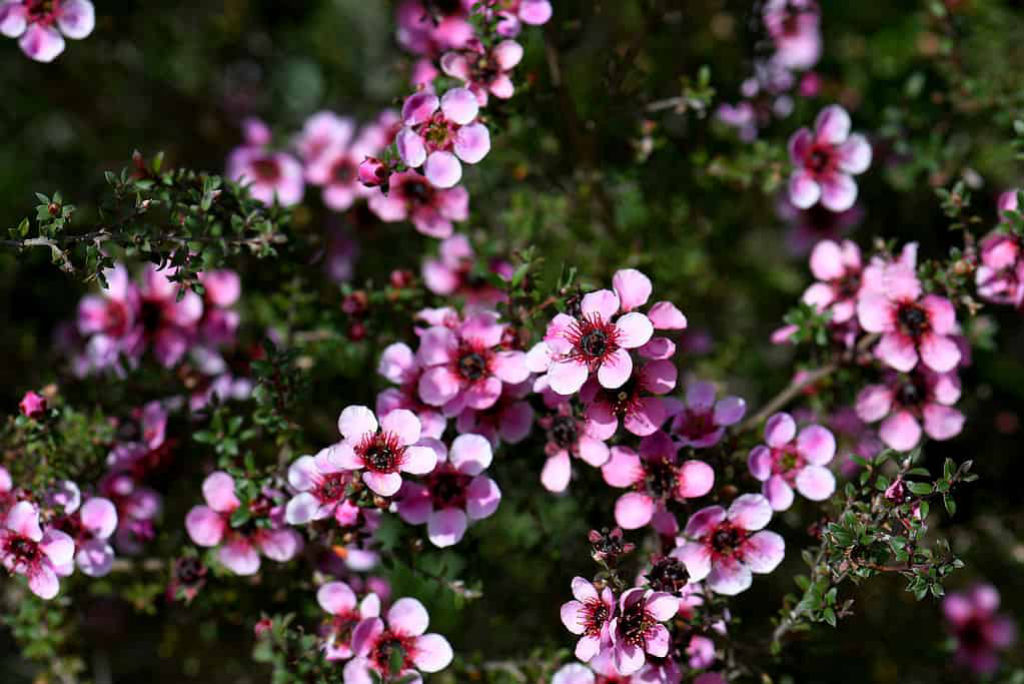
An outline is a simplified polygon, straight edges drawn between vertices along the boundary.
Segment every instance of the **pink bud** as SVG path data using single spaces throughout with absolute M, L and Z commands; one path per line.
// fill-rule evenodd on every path
M 23 397 L 19 404 L 19 408 L 22 414 L 27 417 L 34 418 L 41 416 L 45 411 L 47 407 L 47 402 L 44 397 L 32 391 L 28 391 Z
M 391 169 L 383 162 L 379 159 L 372 157 L 368 157 L 358 166 L 358 174 L 360 182 L 369 187 L 377 187 L 386 184 L 391 174 Z

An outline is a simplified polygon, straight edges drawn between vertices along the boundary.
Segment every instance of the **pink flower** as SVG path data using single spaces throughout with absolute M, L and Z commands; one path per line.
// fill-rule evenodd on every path
M 598 439 L 607 440 L 617 431 L 620 419 L 627 431 L 638 436 L 645 436 L 654 433 L 666 419 L 668 412 L 666 401 L 658 396 L 666 394 L 675 388 L 678 372 L 674 364 L 667 360 L 654 360 L 633 368 L 626 382 L 616 388 L 608 388 L 591 379 L 582 388 L 580 396 L 586 406 L 586 415 L 589 432 Z
M 665 534 L 675 534 L 678 529 L 674 519 L 666 509 L 666 503 L 671 500 L 683 501 L 704 496 L 712 489 L 715 479 L 714 470 L 705 462 L 698 460 L 679 461 L 677 454 L 679 447 L 663 432 L 658 431 L 640 441 L 639 454 L 626 447 L 618 446 L 611 448 L 611 458 L 602 468 L 602 475 L 608 484 L 615 487 L 627 487 L 635 490 L 621 496 L 615 504 L 615 520 L 623 529 L 637 529 L 653 521 L 655 528 Z
M 850 134 L 851 121 L 846 111 L 838 105 L 832 105 L 822 110 L 816 119 L 814 133 L 805 127 L 800 129 L 789 139 L 789 156 L 795 167 L 789 182 L 789 196 L 793 204 L 802 209 L 806 209 L 820 201 L 830 211 L 842 212 L 853 206 L 857 196 L 857 186 L 852 176 L 865 172 L 870 165 L 872 155 L 871 146 L 861 134 Z
M 506 300 L 506 294 L 492 285 L 484 278 L 474 273 L 475 254 L 467 236 L 457 234 L 443 240 L 440 246 L 438 259 L 425 259 L 422 269 L 424 283 L 431 292 L 444 296 L 456 295 L 464 297 L 469 304 L 493 305 Z M 505 262 L 491 264 L 491 272 L 498 273 L 504 270 Z
M 307 122 L 304 136 L 300 141 L 300 149 L 306 146 L 305 161 L 305 177 L 307 182 L 323 187 L 323 202 L 329 208 L 336 211 L 346 211 L 358 198 L 370 196 L 372 190 L 362 182 L 360 175 L 360 165 L 369 157 L 380 152 L 375 131 L 363 132 L 355 138 L 353 121 L 337 117 L 329 112 L 320 112 Z
M 241 279 L 235 271 L 228 269 L 219 269 L 198 274 L 204 289 L 203 316 L 199 323 L 200 336 L 205 344 L 219 346 L 233 344 L 240 322 L 240 314 L 232 308 L 237 302 L 241 293 Z
M 524 50 L 517 41 L 506 39 L 489 48 L 485 48 L 479 41 L 472 41 L 464 50 L 448 52 L 441 57 L 440 64 L 444 73 L 463 82 L 476 96 L 480 107 L 486 107 L 490 95 L 503 99 L 509 99 L 514 93 L 514 85 L 509 73 L 522 59 Z
M 95 24 L 95 13 L 93 4 L 88 0 L 55 0 L 43 3 L 36 0 L 6 0 L 0 4 L 0 34 L 12 38 L 20 38 L 19 44 L 24 54 L 39 62 L 51 62 L 65 50 L 65 37 L 78 40 L 86 38 L 93 31 Z
M 711 506 L 700 510 L 689 519 L 678 547 L 670 554 L 685 563 L 692 582 L 706 580 L 706 585 L 714 592 L 725 595 L 737 595 L 752 585 L 752 573 L 771 573 L 784 558 L 785 542 L 779 534 L 763 529 L 772 518 L 772 506 L 763 496 L 756 494 L 744 494 L 735 499 L 727 510 L 720 506 Z
M 517 384 L 526 380 L 529 374 L 522 351 L 501 349 L 507 325 L 498 323 L 498 313 L 482 311 L 471 315 L 455 329 L 444 326 L 434 326 L 423 332 L 416 358 L 425 370 L 419 381 L 419 396 L 426 404 L 442 407 L 446 415 L 456 415 L 466 409 L 482 410 L 493 406 L 502 393 L 503 383 Z
M 475 164 L 484 158 L 490 149 L 490 137 L 487 127 L 478 122 L 479 104 L 473 92 L 466 88 L 452 88 L 440 98 L 430 92 L 420 92 L 409 97 L 403 106 L 402 117 L 405 125 L 396 138 L 397 149 L 404 163 L 411 168 L 423 167 L 426 178 L 436 188 L 451 188 L 458 183 L 462 175 L 460 160 L 469 164 Z
M 77 313 L 77 328 L 79 333 L 88 340 L 86 350 L 91 365 L 97 368 L 111 367 L 116 364 L 121 353 L 129 355 L 137 354 L 140 341 L 139 322 L 141 315 L 141 303 L 138 289 L 123 264 L 116 264 L 113 268 L 105 270 L 103 274 L 107 284 L 100 295 L 86 295 L 79 303 Z
M 346 469 L 355 471 L 362 470 L 362 481 L 373 491 L 381 496 L 391 496 L 398 492 L 402 484 L 401 472 L 423 475 L 432 471 L 437 463 L 437 455 L 432 448 L 418 444 L 421 434 L 421 424 L 418 418 L 408 410 L 398 409 L 389 413 L 379 421 L 370 409 L 364 406 L 349 406 L 340 413 L 338 425 L 343 441 L 331 448 L 328 453 L 328 460 Z
M 330 111 L 321 111 L 314 114 L 305 122 L 302 130 L 295 141 L 295 145 L 300 157 L 307 165 L 320 163 L 327 153 L 336 148 L 346 148 L 351 141 L 355 133 L 355 124 L 351 118 L 341 117 Z
M 830 323 L 843 324 L 853 320 L 856 314 L 857 297 L 860 291 L 862 265 L 860 251 L 855 243 L 845 240 L 840 244 L 829 240 L 823 240 L 816 245 L 812 251 L 810 259 L 811 271 L 818 280 L 805 291 L 802 298 L 804 302 L 820 312 L 827 311 L 831 313 Z
M 689 384 L 684 402 L 674 416 L 671 426 L 671 433 L 682 446 L 688 446 L 696 449 L 712 447 L 724 438 L 726 428 L 739 422 L 745 413 L 746 405 L 744 399 L 734 396 L 727 396 L 717 401 L 715 387 L 711 382 L 696 381 Z
M 611 646 L 611 622 L 616 610 L 616 601 L 612 590 L 606 586 L 600 591 L 590 582 L 582 577 L 575 577 L 572 581 L 572 591 L 574 599 L 562 605 L 560 612 L 562 623 L 571 633 L 580 636 L 575 649 L 575 654 L 578 659 L 585 662 L 590 660 L 601 650 Z
M 570 402 L 562 402 L 558 406 L 554 414 L 542 417 L 538 422 L 546 432 L 545 452 L 547 459 L 541 473 L 541 484 L 549 491 L 557 493 L 564 491 L 568 486 L 571 476 L 571 456 L 582 460 L 591 466 L 600 467 L 608 461 L 610 454 L 608 446 L 602 440 L 591 435 L 586 421 L 575 416 Z
M 397 600 L 389 609 L 385 620 L 378 617 L 367 618 L 360 622 L 353 632 L 352 648 L 357 656 L 344 667 L 345 684 L 370 684 L 373 680 L 367 671 L 373 671 L 387 681 L 393 678 L 400 680 L 411 675 L 418 675 L 417 670 L 428 673 L 440 672 L 449 665 L 453 657 L 451 646 L 443 636 L 433 633 L 425 633 L 429 623 L 429 616 L 423 605 L 416 599 L 407 597 Z
M 444 4 L 442 9 L 435 10 L 432 2 L 429 10 L 421 0 L 403 0 L 396 9 L 397 38 L 400 45 L 410 52 L 432 58 L 439 56 L 443 51 L 464 47 L 474 35 L 473 26 L 467 21 L 468 15 L 467 9 L 476 0 L 456 0 Z
M 278 562 L 287 562 L 302 549 L 303 539 L 296 531 L 278 526 L 279 508 L 266 492 L 249 504 L 250 516 L 240 527 L 232 522 L 232 514 L 242 505 L 235 493 L 235 482 L 227 472 L 215 471 L 204 480 L 202 490 L 206 504 L 193 507 L 186 516 L 186 529 L 193 542 L 203 547 L 218 547 L 218 558 L 225 567 L 239 575 L 251 575 L 258 572 L 261 564 L 260 553 Z M 255 521 L 261 518 L 270 520 L 270 526 L 258 526 Z
M 793 488 L 812 501 L 822 501 L 831 496 L 835 489 L 835 476 L 825 467 L 834 457 L 836 446 L 835 439 L 831 431 L 819 425 L 811 425 L 802 429 L 798 435 L 795 420 L 787 413 L 775 413 L 766 422 L 764 434 L 767 445 L 759 445 L 750 451 L 748 465 L 753 476 L 764 483 L 761 491 L 776 511 L 786 510 L 792 505 L 794 497 Z
M 202 317 L 204 308 L 202 299 L 190 289 L 179 299 L 180 286 L 169 278 L 174 274 L 172 269 L 159 270 L 151 264 L 145 264 L 142 274 L 142 283 L 138 290 L 140 302 L 139 333 L 143 339 L 151 344 L 157 360 L 166 367 L 172 367 L 182 358 L 195 337 L 197 326 Z
M 531 384 L 527 381 L 519 384 L 504 384 L 502 394 L 494 404 L 487 409 L 477 410 L 467 407 L 456 417 L 456 430 L 461 434 L 473 433 L 482 435 L 489 440 L 495 448 L 502 443 L 516 444 L 528 437 L 533 426 L 534 412 L 529 402 L 524 400 L 531 390 Z
M 321 608 L 332 616 L 325 627 L 326 637 L 324 643 L 325 658 L 330 661 L 345 660 L 351 658 L 354 654 L 351 644 L 354 629 L 363 620 L 380 617 L 381 600 L 376 593 L 368 593 L 360 602 L 351 587 L 344 582 L 334 581 L 322 585 L 317 592 L 317 600 Z
M 580 663 L 568 663 L 557 670 L 552 677 L 551 684 L 595 684 L 595 676 L 593 671 L 588 667 Z
M 960 399 L 961 392 L 959 380 L 955 373 L 938 374 L 919 367 L 910 374 L 887 373 L 882 384 L 868 385 L 858 394 L 856 402 L 857 415 L 866 422 L 872 423 L 882 420 L 879 432 L 883 442 L 891 448 L 900 451 L 909 451 L 919 444 L 922 434 L 922 422 L 926 435 L 940 441 L 950 439 L 961 432 L 964 421 L 963 413 L 951 407 Z
M 352 478 L 350 472 L 336 462 L 329 449 L 323 449 L 316 456 L 303 455 L 292 463 L 288 471 L 288 482 L 298 493 L 288 501 L 285 511 L 285 518 L 288 524 L 297 525 L 334 516 L 340 524 L 347 524 L 342 520 L 347 514 L 346 504 L 348 487 Z
M 1020 308 L 1024 305 L 1024 250 L 1019 236 L 995 230 L 980 241 L 980 263 L 976 272 L 976 284 L 980 297 L 993 303 L 1014 306 Z M 1016 201 L 1016 195 L 1012 194 L 1014 205 Z
M 662 623 L 673 618 L 678 610 L 679 599 L 666 593 L 634 588 L 628 590 L 620 596 L 618 610 L 609 627 L 614 666 L 620 674 L 630 675 L 638 671 L 645 665 L 647 655 L 662 658 L 667 657 L 671 642 L 671 635 Z
M 378 394 L 375 408 L 378 415 L 383 417 L 395 409 L 406 409 L 412 411 L 421 421 L 421 436 L 439 439 L 443 433 L 447 424 L 447 418 L 438 408 L 428 405 L 419 399 L 418 386 L 423 370 L 411 348 L 404 343 L 394 343 L 383 350 L 377 372 L 400 387 L 387 389 Z
M 961 359 L 961 353 L 951 335 L 955 333 L 957 325 L 955 308 L 947 298 L 932 294 L 922 296 L 922 287 L 912 268 L 899 262 L 883 266 L 881 273 L 881 290 L 870 290 L 862 294 L 857 305 L 858 320 L 865 331 L 882 334 L 875 351 L 877 356 L 892 368 L 904 372 L 912 370 L 920 360 L 930 369 L 941 373 L 953 370 Z
M 944 600 L 942 606 L 948 629 L 953 634 L 957 648 L 955 656 L 956 662 L 980 675 L 992 675 L 999 667 L 998 652 L 1009 649 L 1016 641 L 1017 633 L 1016 626 L 1010 617 L 996 613 L 999 607 L 1000 597 L 995 587 L 987 584 L 979 584 L 968 590 L 949 594 Z
M 482 474 L 492 461 L 492 449 L 487 439 L 479 435 L 463 434 L 455 438 L 447 456 L 443 444 L 438 442 L 436 446 L 438 466 L 425 477 L 422 484 L 406 482 L 399 496 L 397 510 L 402 519 L 411 524 L 417 525 L 426 523 L 430 542 L 439 547 L 453 546 L 461 540 L 470 522 L 487 518 L 497 509 L 501 499 L 500 489 L 492 479 Z
M 100 497 L 92 497 L 74 511 L 54 520 L 54 527 L 68 535 L 75 543 L 77 550 L 74 560 L 83 573 L 91 577 L 101 577 L 108 574 L 113 564 L 115 553 L 109 542 L 118 525 L 117 509 L 110 500 Z
M 393 222 L 411 220 L 418 232 L 431 237 L 446 238 L 452 235 L 453 223 L 468 220 L 469 194 L 462 186 L 445 189 L 436 188 L 422 175 L 414 171 L 406 171 L 392 175 L 387 194 L 377 187 L 368 199 L 368 206 L 382 221 Z
M 59 592 L 59 575 L 70 575 L 73 569 L 74 541 L 65 533 L 49 527 L 44 530 L 40 526 L 38 510 L 29 502 L 23 501 L 16 504 L 8 511 L 3 529 L 0 529 L 0 561 L 9 572 L 26 576 L 31 591 L 41 598 L 48 600 L 54 598 Z
M 47 400 L 42 396 L 31 390 L 24 394 L 19 404 L 19 409 L 22 415 L 31 418 L 37 418 L 43 416 L 47 408 Z
M 303 168 L 293 156 L 283 152 L 276 152 L 265 149 L 271 135 L 265 125 L 258 121 L 248 121 L 246 125 L 246 140 L 244 144 L 234 149 L 228 156 L 226 167 L 226 176 L 231 180 L 247 187 L 252 197 L 268 205 L 276 202 L 285 207 L 292 206 L 300 202 L 304 193 Z
M 499 19 L 497 26 L 498 34 L 505 37 L 515 37 L 521 32 L 521 24 L 537 26 L 547 23 L 553 14 L 553 10 L 550 0 L 501 0 L 497 3 L 489 0 L 484 5 L 497 5 L 497 15 Z
M 815 0 L 768 0 L 763 7 L 763 19 L 766 27 L 775 44 L 776 52 L 773 59 L 788 69 L 808 69 L 816 64 L 821 54 L 820 10 Z

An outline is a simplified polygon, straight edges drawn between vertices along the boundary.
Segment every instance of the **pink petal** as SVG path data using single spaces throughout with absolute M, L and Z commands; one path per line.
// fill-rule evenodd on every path
M 218 552 L 218 560 L 227 568 L 237 575 L 246 576 L 254 574 L 259 570 L 260 564 L 259 554 L 251 544 L 244 540 L 236 540 L 220 548 Z
M 430 366 L 446 364 L 453 360 L 460 341 L 453 331 L 446 327 L 434 326 L 425 331 L 420 338 L 420 343 L 416 355 L 417 361 L 424 366 Z
M 406 597 L 396 601 L 388 611 L 387 616 L 387 623 L 392 630 L 400 634 L 408 636 L 418 636 L 424 634 L 429 624 L 429 616 L 423 604 L 418 599 Z
M 748 538 L 743 547 L 743 561 L 754 573 L 766 574 L 772 572 L 784 558 L 785 552 L 785 543 L 781 535 L 774 532 L 765 530 L 757 533 Z
M 641 272 L 635 269 L 623 269 L 616 272 L 613 277 L 613 287 L 619 298 L 622 312 L 627 312 L 647 303 L 652 291 L 652 285 L 650 279 Z
M 688 537 L 702 537 L 708 534 L 720 523 L 727 518 L 727 513 L 725 509 L 720 506 L 710 506 L 699 510 L 691 516 L 684 530 L 684 535 Z
M 615 668 L 622 676 L 629 676 L 639 671 L 644 665 L 646 661 L 644 650 L 638 646 L 624 641 L 618 641 L 613 648 L 613 655 Z
M 426 523 L 433 510 L 432 499 L 430 492 L 425 486 L 410 482 L 404 482 L 397 505 L 397 510 L 401 518 L 409 524 L 417 525 Z
M 459 87 L 448 90 L 441 98 L 441 108 L 446 118 L 455 123 L 461 125 L 467 125 L 477 117 L 479 110 L 479 104 L 476 96 L 467 88 Z
M 950 439 L 960 434 L 962 430 L 965 418 L 961 412 L 951 407 L 933 403 L 928 403 L 923 410 L 924 431 L 932 438 L 940 441 Z
M 63 0 L 60 5 L 57 24 L 61 32 L 67 37 L 73 39 L 83 39 L 92 33 L 95 25 L 95 15 L 93 3 L 86 0 Z
M 259 550 L 267 557 L 278 562 L 287 562 L 296 556 L 302 549 L 304 544 L 302 536 L 292 529 L 280 529 L 271 531 L 258 537 Z
M 670 302 L 664 301 L 659 301 L 652 306 L 647 314 L 655 329 L 662 330 L 681 330 L 687 328 L 687 320 L 685 316 L 675 305 Z
M 813 136 L 811 132 L 808 128 L 804 127 L 799 129 L 792 134 L 788 141 L 787 145 L 790 161 L 797 166 L 802 166 L 807 155 L 813 143 Z
M 854 175 L 863 173 L 869 168 L 872 158 L 872 148 L 863 135 L 854 134 L 838 147 L 838 161 L 839 167 L 843 172 Z
M 456 185 L 462 177 L 462 168 L 458 158 L 453 153 L 445 151 L 434 151 L 427 156 L 424 167 L 424 174 L 433 186 L 440 188 L 450 188 Z
M 600 652 L 601 646 L 601 638 L 593 636 L 583 636 L 577 642 L 574 653 L 577 659 L 583 662 L 587 662 L 594 658 Z M 585 672 L 589 674 L 589 679 L 584 677 L 578 680 L 590 684 L 594 684 L 594 675 L 591 670 L 584 668 Z M 552 680 L 552 684 L 556 684 L 558 673 L 555 676 Z
M 849 115 L 840 105 L 830 105 L 822 110 L 817 117 L 815 123 L 815 142 L 839 145 L 849 138 L 851 123 Z
M 75 557 L 75 561 L 80 570 L 89 577 L 102 577 L 107 575 L 111 570 L 115 556 L 113 546 L 101 539 L 93 539 L 80 544 Z
M 46 530 L 42 538 L 39 542 L 39 548 L 48 558 L 51 563 L 56 566 L 62 566 L 70 564 L 73 558 L 75 550 L 75 543 L 69 535 L 61 531 L 51 528 Z
M 886 333 L 881 338 L 876 348 L 876 354 L 881 360 L 891 367 L 902 372 L 908 372 L 916 366 L 918 361 L 918 355 L 913 340 L 909 337 L 900 333 Z M 959 351 L 956 349 L 956 358 L 959 359 Z
M 703 381 L 698 381 L 688 384 L 685 401 L 687 406 L 697 412 L 701 412 L 709 410 L 713 406 L 715 401 L 716 391 L 714 384 Z
M 723 426 L 729 426 L 739 422 L 745 414 L 746 406 L 745 401 L 741 398 L 733 396 L 727 396 L 717 402 L 714 409 L 713 420 L 716 425 Z
M 865 422 L 871 423 L 880 420 L 890 412 L 893 400 L 893 392 L 885 385 L 878 384 L 868 386 L 861 390 L 856 399 L 855 408 L 858 417 Z
M 694 542 L 687 542 L 673 550 L 670 555 L 685 564 L 691 582 L 701 581 L 707 576 L 711 568 L 711 553 L 708 547 L 703 544 Z
M 554 392 L 566 396 L 574 394 L 579 391 L 589 375 L 589 371 L 586 365 L 572 359 L 556 362 L 551 365 L 547 375 L 550 387 Z
M 909 412 L 901 411 L 888 417 L 880 426 L 879 434 L 883 442 L 891 448 L 900 451 L 909 451 L 917 445 L 921 437 L 921 427 L 915 418 Z
M 417 668 L 424 672 L 433 673 L 446 669 L 453 659 L 453 651 L 448 641 L 442 635 L 432 633 L 423 635 L 416 639 L 413 657 L 413 661 Z
M 37 509 L 30 503 L 26 501 L 20 501 L 11 507 L 7 515 L 5 524 L 8 529 L 22 536 L 37 542 L 42 539 L 43 533 L 39 523 L 39 515 Z
M 759 481 L 765 482 L 771 475 L 771 449 L 763 445 L 760 445 L 752 449 L 748 457 L 748 467 L 752 475 Z
M 394 495 L 400 489 L 402 482 L 401 476 L 397 473 L 383 473 L 371 471 L 365 471 L 362 476 L 363 482 L 372 490 L 376 493 L 382 496 L 387 497 Z
M 762 492 L 764 496 L 770 504 L 772 509 L 778 511 L 783 511 L 789 509 L 793 504 L 795 497 L 792 487 L 788 483 L 781 475 L 776 474 L 771 476 L 762 486 Z
M 502 70 L 507 71 L 512 69 L 519 64 L 524 54 L 524 48 L 517 42 L 513 40 L 503 40 L 492 49 L 491 56 Z
M 492 448 L 490 442 L 482 436 L 474 434 L 464 434 L 455 438 L 452 443 L 449 455 L 449 460 L 459 471 L 469 475 L 477 475 L 490 466 L 493 457 Z
M 543 486 L 550 492 L 557 493 L 563 492 L 568 486 L 571 476 L 571 467 L 569 455 L 565 450 L 561 450 L 548 458 L 543 466 L 540 478 Z
M 768 524 L 772 516 L 772 508 L 765 498 L 756 494 L 744 494 L 735 499 L 729 508 L 727 514 L 730 521 L 742 528 L 749 531 L 759 530 Z
M 574 598 L 581 602 L 597 601 L 599 597 L 599 593 L 592 583 L 583 577 L 575 576 L 571 583 L 571 590 Z
M 287 523 L 292 525 L 303 524 L 322 517 L 320 504 L 314 495 L 308 492 L 303 492 L 290 499 L 285 509 L 285 519 Z M 219 542 L 214 542 L 206 545 L 214 545 Z M 196 540 L 196 538 L 190 531 L 190 535 Z
M 541 25 L 547 22 L 552 15 L 553 11 L 551 3 L 547 0 L 522 0 L 520 6 L 518 16 L 525 23 L 531 25 Z
M 729 558 L 724 558 L 714 563 L 705 583 L 713 591 L 719 594 L 730 596 L 736 595 L 748 589 L 752 583 L 751 571 L 747 566 Z
M 455 153 L 464 163 L 475 164 L 482 160 L 489 152 L 491 148 L 490 136 L 487 127 L 480 123 L 475 123 L 459 129 L 456 134 L 454 144 Z
M 836 172 L 822 177 L 819 181 L 821 189 L 821 202 L 824 207 L 834 212 L 843 212 L 851 208 L 856 201 L 858 188 L 852 177 L 844 173 Z
M 818 243 L 812 251 L 810 259 L 810 268 L 816 279 L 823 281 L 835 280 L 843 277 L 845 273 L 842 251 L 838 244 L 831 240 L 823 240 Z
M 935 295 L 927 295 L 919 302 L 927 314 L 932 331 L 939 335 L 948 335 L 956 332 L 956 314 L 954 306 L 947 298 Z
M 561 605 L 560 612 L 560 617 L 563 624 L 570 633 L 578 635 L 582 634 L 585 630 L 585 623 L 584 606 L 579 600 L 572 600 Z
M 618 349 L 609 356 L 600 366 L 597 374 L 598 380 L 603 387 L 610 389 L 615 389 L 625 384 L 632 374 L 633 367 L 631 355 L 624 349 Z
M 385 631 L 385 625 L 383 620 L 376 617 L 363 619 L 355 628 L 353 632 L 351 645 L 354 652 L 360 657 L 367 657 L 380 636 Z M 348 678 L 346 670 L 346 681 Z
M 31 591 L 44 600 L 49 600 L 55 597 L 59 592 L 59 581 L 57 576 L 51 568 L 46 566 L 42 566 L 36 571 L 30 574 L 28 580 L 29 587 Z
M 645 600 L 645 608 L 657 622 L 664 622 L 669 620 L 675 616 L 679 608 L 679 599 L 672 595 L 665 592 L 652 592 Z
M 810 463 L 816 465 L 823 465 L 831 461 L 835 454 L 836 446 L 835 436 L 829 430 L 819 425 L 811 425 L 801 430 L 797 438 L 797 450 Z
M 584 316 L 598 316 L 604 321 L 610 321 L 618 311 L 620 306 L 620 302 L 617 294 L 611 290 L 604 289 L 586 294 L 583 298 L 580 305 L 581 311 Z
M 362 439 L 365 435 L 376 433 L 378 426 L 377 419 L 371 410 L 365 406 L 354 405 L 345 408 L 341 413 L 338 420 L 338 428 L 340 433 L 345 439 L 356 442 Z
M 405 164 L 411 168 L 417 168 L 423 165 L 427 158 L 427 151 L 425 143 L 421 136 L 413 129 L 409 127 L 405 127 L 399 131 L 395 139 L 396 146 L 401 159 Z
M 834 475 L 828 469 L 818 465 L 807 465 L 797 475 L 795 482 L 796 489 L 806 498 L 813 501 L 822 501 L 829 498 L 834 492 L 836 484 Z
M 643 478 L 644 472 L 638 455 L 628 447 L 616 446 L 610 449 L 611 456 L 607 463 L 602 466 L 602 475 L 606 483 L 614 487 L 629 487 Z
M 653 333 L 653 325 L 646 315 L 638 312 L 630 312 L 618 318 L 615 325 L 619 333 L 618 343 L 626 349 L 630 349 L 642 346 L 650 339 Z
M 699 460 L 688 460 L 681 464 L 675 496 L 683 498 L 695 498 L 706 495 L 714 485 L 715 477 L 714 470 L 706 463 Z
M 769 417 L 766 423 L 764 431 L 765 439 L 768 445 L 774 448 L 780 448 L 792 441 L 796 434 L 796 424 L 792 416 L 787 413 L 781 412 Z
M 95 536 L 104 539 L 109 538 L 116 529 L 118 521 L 117 510 L 113 503 L 107 499 L 99 497 L 95 497 L 86 501 L 80 509 L 81 524 Z
M 226 524 L 218 513 L 205 506 L 194 506 L 186 516 L 186 529 L 193 542 L 201 546 L 211 547 L 219 544 L 226 529 Z
M 920 339 L 920 353 L 922 362 L 934 371 L 941 373 L 952 371 L 959 363 L 961 359 L 961 351 L 955 342 L 949 337 L 933 333 L 927 333 Z
M 24 53 L 34 60 L 45 63 L 51 62 L 64 51 L 65 41 L 61 34 L 54 28 L 45 26 L 39 23 L 31 24 L 19 40 L 19 45 Z
M 664 625 L 658 624 L 647 630 L 645 646 L 647 653 L 656 657 L 664 657 L 668 654 L 671 638 L 669 633 Z
M 17 38 L 25 31 L 27 24 L 26 18 L 27 14 L 25 6 L 20 2 L 9 1 L 0 4 L 0 34 L 12 38 Z
M 437 452 L 428 446 L 414 445 L 406 448 L 403 460 L 401 464 L 401 470 L 413 474 L 422 475 L 432 472 L 436 466 L 438 457 Z
M 801 169 L 796 169 L 790 177 L 788 188 L 790 201 L 799 209 L 807 209 L 816 204 L 821 196 L 821 188 L 818 183 L 811 174 Z
M 631 492 L 621 496 L 615 504 L 614 514 L 616 522 L 624 529 L 630 530 L 642 527 L 650 521 L 655 509 L 653 500 L 647 495 L 639 492 Z
M 502 351 L 494 355 L 492 367 L 494 374 L 504 382 L 512 384 L 517 384 L 523 382 L 528 378 L 530 373 L 526 363 L 526 353 L 519 351 Z
M 216 471 L 208 476 L 204 481 L 202 487 L 203 495 L 210 508 L 219 512 L 231 512 L 239 506 L 240 502 L 235 494 L 235 487 L 233 478 L 227 473 L 222 471 Z
M 382 431 L 394 434 L 398 439 L 400 445 L 411 445 L 419 441 L 421 433 L 421 424 L 419 419 L 413 412 L 406 409 L 396 409 L 381 419 L 380 424 Z
M 895 312 L 891 303 L 883 294 L 868 292 L 859 298 L 857 306 L 857 313 L 861 326 L 868 332 L 883 332 L 891 329 L 894 323 Z
M 501 492 L 496 482 L 490 478 L 483 476 L 477 476 L 468 484 L 466 492 L 466 513 L 471 520 L 480 520 L 488 517 L 495 512 L 501 501 Z
M 432 115 L 438 108 L 440 103 L 437 97 L 431 93 L 421 92 L 413 95 L 408 98 L 403 105 L 402 114 L 402 119 L 406 126 L 412 126 L 424 123 L 429 120 Z
M 451 546 L 459 542 L 463 537 L 468 525 L 466 513 L 462 509 L 449 508 L 432 512 L 428 522 L 428 537 L 433 544 L 440 548 Z

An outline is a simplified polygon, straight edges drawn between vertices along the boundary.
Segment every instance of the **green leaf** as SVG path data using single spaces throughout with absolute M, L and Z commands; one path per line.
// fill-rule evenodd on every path
M 933 486 L 931 483 L 915 482 L 908 482 L 907 487 L 913 494 L 921 496 L 927 495 L 933 493 Z

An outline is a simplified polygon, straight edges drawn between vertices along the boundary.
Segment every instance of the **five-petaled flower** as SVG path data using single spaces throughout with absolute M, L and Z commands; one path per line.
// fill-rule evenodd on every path
M 51 62 L 65 50 L 65 37 L 77 40 L 85 38 L 91 34 L 95 26 L 95 8 L 90 0 L 6 0 L 0 4 L 0 34 L 12 38 L 20 38 L 19 44 L 24 54 L 39 62 Z
M 51 527 L 44 529 L 40 526 L 39 511 L 31 502 L 22 501 L 13 505 L 7 513 L 4 526 L 0 531 L 0 561 L 9 572 L 26 576 L 30 590 L 38 596 L 47 600 L 55 597 L 59 591 L 59 575 L 70 575 L 73 570 L 72 561 L 75 549 L 74 541 L 67 534 Z
M 754 477 L 763 483 L 762 492 L 775 511 L 786 510 L 793 504 L 794 488 L 807 498 L 814 501 L 826 500 L 835 490 L 835 476 L 825 467 L 835 455 L 836 441 L 831 431 L 821 425 L 810 425 L 797 432 L 796 421 L 787 413 L 775 413 L 766 422 L 764 433 L 766 445 L 759 445 L 750 451 L 748 462 L 750 470 Z
M 490 150 L 490 136 L 487 127 L 478 121 L 479 105 L 476 94 L 466 88 L 452 88 L 440 98 L 431 93 L 423 92 L 410 96 L 403 105 L 402 116 L 405 125 L 396 138 L 397 149 L 404 163 L 411 168 L 423 167 L 424 176 L 437 188 L 451 188 L 458 183 L 462 175 L 461 161 L 472 165 L 482 160 Z
M 611 646 L 610 626 L 617 607 L 615 596 L 610 587 L 604 586 L 600 590 L 583 577 L 574 577 L 571 585 L 574 598 L 562 605 L 560 613 L 563 624 L 570 632 L 580 637 L 575 648 L 576 657 L 583 662 L 590 661 L 601 649 Z
M 438 672 L 448 666 L 454 656 L 451 647 L 443 636 L 433 633 L 425 633 L 429 623 L 429 616 L 423 605 L 417 599 L 405 597 L 396 601 L 387 612 L 386 620 L 379 617 L 366 618 L 354 630 L 351 646 L 356 655 L 344 668 L 345 682 L 349 684 L 368 684 L 373 681 L 367 671 L 372 671 L 389 681 L 394 677 L 399 680 L 411 676 L 418 680 L 417 670 L 428 673 Z
M 820 112 L 815 123 L 815 129 L 801 128 L 793 134 L 789 141 L 789 156 L 795 168 L 789 180 L 789 195 L 793 205 L 805 210 L 820 201 L 829 210 L 839 212 L 849 209 L 855 202 L 857 195 L 857 185 L 851 176 L 863 173 L 870 166 L 872 154 L 871 146 L 861 134 L 850 134 L 851 122 L 848 113 L 839 105 L 831 105 Z

